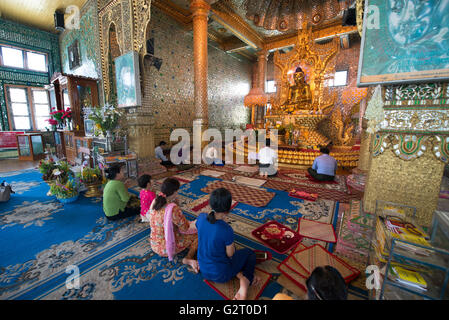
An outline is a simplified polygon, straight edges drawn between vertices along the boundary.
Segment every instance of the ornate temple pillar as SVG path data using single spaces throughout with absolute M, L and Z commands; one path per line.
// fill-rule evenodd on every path
M 367 127 L 367 120 L 362 118 L 361 134 L 360 153 L 358 164 L 358 169 L 362 172 L 367 172 L 369 168 L 369 164 L 371 155 L 371 151 L 370 149 L 373 136 L 373 134 L 369 133 L 366 131 Z
M 193 24 L 193 33 L 194 69 L 194 99 L 195 117 L 193 125 L 194 151 L 193 155 L 194 159 L 202 156 L 195 151 L 198 147 L 195 143 L 201 142 L 202 132 L 208 127 L 208 92 L 207 88 L 208 72 L 208 51 L 207 47 L 208 43 L 208 16 L 211 6 L 204 0 L 190 0 L 190 11 L 192 12 Z
M 267 65 L 268 53 L 266 50 L 262 49 L 257 54 L 257 76 L 256 80 L 258 84 L 257 85 L 265 95 L 266 74 Z M 264 106 L 258 106 L 256 110 L 260 112 Z M 255 120 L 254 125 L 260 125 L 260 120 L 259 123 L 255 123 L 258 120 Z
M 267 54 L 267 50 L 261 50 L 257 53 L 258 57 L 257 65 L 256 63 L 253 67 L 252 87 L 248 95 L 244 99 L 244 105 L 251 108 L 251 124 L 256 126 L 256 115 L 259 109 L 260 108 L 265 106 L 268 102 L 268 95 L 265 94 L 265 80 L 266 76 Z
M 377 199 L 416 207 L 416 221 L 423 226 L 430 226 L 435 209 L 436 210 L 445 163 L 449 163 L 449 111 L 447 102 L 449 98 L 448 84 L 436 83 L 431 84 L 392 86 L 384 88 L 385 101 L 383 108 L 384 120 L 380 122 L 379 129 L 373 136 L 371 157 L 363 201 L 365 211 L 374 213 Z

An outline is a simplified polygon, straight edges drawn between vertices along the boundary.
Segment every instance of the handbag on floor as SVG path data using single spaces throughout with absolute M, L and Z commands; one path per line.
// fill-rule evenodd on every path
M 0 202 L 5 202 L 9 201 L 11 192 L 12 193 L 16 193 L 12 190 L 11 186 L 4 181 L 3 181 L 0 186 Z

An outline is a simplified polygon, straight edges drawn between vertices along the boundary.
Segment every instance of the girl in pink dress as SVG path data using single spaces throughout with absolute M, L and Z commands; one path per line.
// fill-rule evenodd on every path
M 140 197 L 141 210 L 140 214 L 141 216 L 142 222 L 149 222 L 149 218 L 147 215 L 149 209 L 151 204 L 156 197 L 156 196 L 155 192 L 151 191 L 152 185 L 151 180 L 151 176 L 147 174 L 144 174 L 138 178 L 138 186 L 143 189 L 140 192 L 139 199 Z

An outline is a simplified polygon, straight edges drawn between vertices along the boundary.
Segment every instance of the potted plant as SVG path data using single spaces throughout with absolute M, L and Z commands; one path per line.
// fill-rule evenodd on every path
M 53 180 L 56 178 L 53 174 L 53 170 L 57 168 L 57 166 L 55 162 L 54 162 L 52 158 L 47 159 L 49 160 L 41 160 L 39 163 L 39 172 L 42 173 L 42 179 L 46 182 Z
M 50 191 L 52 195 L 56 196 L 57 199 L 62 203 L 69 203 L 73 202 L 77 200 L 79 195 L 78 186 L 74 180 L 66 179 L 68 180 L 64 183 L 58 178 L 51 186 Z
M 87 197 L 97 197 L 102 195 L 100 188 L 105 181 L 105 179 L 102 174 L 101 170 L 97 166 L 96 168 L 84 167 L 78 175 L 80 182 L 84 184 L 87 188 L 85 195 Z
M 66 161 L 59 161 L 59 162 L 54 172 L 52 173 L 57 176 L 58 176 L 58 180 L 65 182 L 67 181 L 70 175 L 70 166 L 68 162 Z

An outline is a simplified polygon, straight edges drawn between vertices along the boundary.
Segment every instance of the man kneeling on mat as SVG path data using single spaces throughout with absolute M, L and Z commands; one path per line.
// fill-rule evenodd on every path
M 308 173 L 315 179 L 321 181 L 333 181 L 334 179 L 337 167 L 337 161 L 333 157 L 328 154 L 330 153 L 329 149 L 324 147 L 320 149 L 321 155 L 316 158 L 315 159 L 311 168 L 308 168 Z
M 232 227 L 224 220 L 231 209 L 232 195 L 226 188 L 220 188 L 212 191 L 209 202 L 212 210 L 209 214 L 204 213 L 200 214 L 196 222 L 196 227 L 198 231 L 198 249 L 197 256 L 200 270 L 203 277 L 208 280 L 220 283 L 226 283 L 236 276 L 240 282 L 240 287 L 233 300 L 245 300 L 247 296 L 249 285 L 255 285 L 261 280 L 254 273 L 256 262 L 256 256 L 255 252 L 247 248 L 236 250 L 234 243 L 234 233 Z

